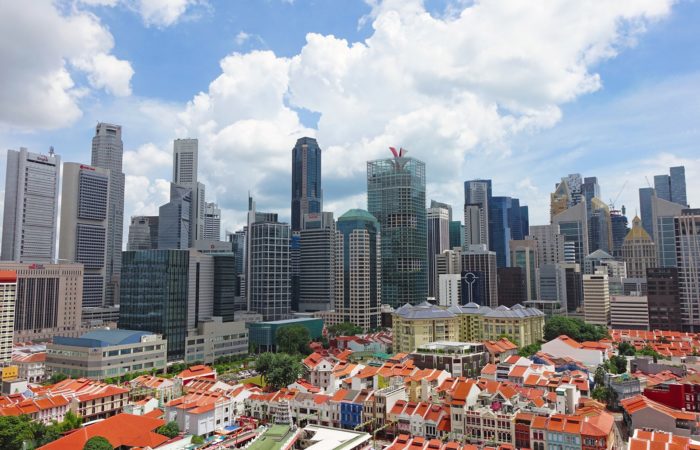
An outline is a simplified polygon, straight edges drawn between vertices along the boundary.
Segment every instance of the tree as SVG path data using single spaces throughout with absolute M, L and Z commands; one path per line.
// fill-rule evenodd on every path
M 60 382 L 68 378 L 67 374 L 62 373 L 58 372 L 60 373 L 55 373 L 47 380 L 46 384 L 55 384 Z
M 647 345 L 642 349 L 636 352 L 637 355 L 644 356 L 650 356 L 652 357 L 654 362 L 658 362 L 658 359 L 663 359 L 663 356 L 653 349 L 651 346 Z
M 178 424 L 174 421 L 171 421 L 159 427 L 156 431 L 157 433 L 165 436 L 171 439 L 178 436 L 180 431 Z
M 634 356 L 636 353 L 634 346 L 633 346 L 627 342 L 621 342 L 618 347 L 618 354 L 624 356 Z
M 310 353 L 309 348 L 310 338 L 309 331 L 306 327 L 297 325 L 283 327 L 278 329 L 276 335 L 276 343 L 278 352 L 290 354 L 304 354 L 308 355 Z
M 339 324 L 328 326 L 328 334 L 335 337 L 340 336 L 351 336 L 363 333 L 363 329 L 360 327 L 350 322 L 344 322 Z
M 197 445 L 203 444 L 205 441 L 203 437 L 196 435 L 194 435 L 191 440 L 191 443 Z
M 596 400 L 606 404 L 608 403 L 611 397 L 611 393 L 609 388 L 605 386 L 601 385 L 595 387 L 591 393 L 591 397 Z
M 608 362 L 609 372 L 615 374 L 621 374 L 627 372 L 627 360 L 624 356 L 620 356 L 614 355 L 616 356 L 612 356 Z
M 596 387 L 605 385 L 604 384 L 605 378 L 606 373 L 607 373 L 604 366 L 600 365 L 596 368 L 594 376 L 594 383 Z
M 109 441 L 105 438 L 101 436 L 94 436 L 87 441 L 82 450 L 114 450 L 114 448 Z
M 575 340 L 580 341 L 597 341 L 608 336 L 607 330 L 601 326 L 588 324 L 579 319 L 562 316 L 553 316 L 546 321 L 544 329 L 544 337 L 546 341 L 552 340 L 561 335 L 566 335 Z
M 256 369 L 261 375 L 267 385 L 274 389 L 279 389 L 292 383 L 300 377 L 303 371 L 303 367 L 297 357 L 284 353 L 264 353 L 257 358 L 256 365 Z
M 541 344 L 539 343 L 535 343 L 520 348 L 518 354 L 523 357 L 529 357 L 535 354 L 541 350 Z
M 24 448 L 23 443 L 26 441 L 30 443 L 35 441 L 37 429 L 32 423 L 28 416 L 23 415 L 21 416 L 0 416 L 0 449 L 7 450 L 21 450 Z

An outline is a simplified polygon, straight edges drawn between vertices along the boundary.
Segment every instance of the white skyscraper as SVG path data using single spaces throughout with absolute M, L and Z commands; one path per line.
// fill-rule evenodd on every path
M 13 336 L 15 313 L 17 278 L 16 272 L 11 270 L 0 270 L 0 363 L 9 363 L 11 360 L 13 344 Z
M 109 192 L 110 170 L 76 163 L 64 163 L 61 210 L 61 222 L 59 244 L 59 258 L 63 261 L 82 263 L 84 268 L 82 307 L 100 307 L 104 305 L 107 254 L 106 249 L 109 209 Z
M 205 227 L 205 210 L 206 206 L 205 197 L 205 187 L 202 183 L 198 182 L 198 139 L 177 139 L 174 141 L 173 164 L 173 183 L 179 186 L 192 190 L 192 211 L 190 233 L 190 245 L 194 245 L 194 241 L 204 239 Z
M 221 211 L 217 204 L 212 202 L 208 202 L 205 204 L 204 227 L 203 240 L 210 240 L 219 241 L 221 238 Z
M 680 215 L 675 218 L 676 242 L 676 249 L 680 298 L 683 329 L 689 331 L 697 332 L 700 328 L 700 209 L 684 209 Z
M 105 270 L 106 281 L 105 298 L 105 305 L 109 306 L 119 304 L 119 284 L 120 280 L 124 218 L 124 196 L 125 176 L 122 171 L 123 153 L 123 143 L 121 137 L 121 126 L 107 123 L 97 123 L 96 132 L 92 142 L 92 166 L 110 170 L 109 205 L 106 245 L 106 252 L 107 256 Z
M 17 151 L 8 149 L 5 194 L 1 260 L 6 261 L 37 263 L 49 263 L 54 260 L 56 252 L 56 237 L 57 229 L 60 157 L 52 152 L 46 155 L 30 152 L 24 147 Z

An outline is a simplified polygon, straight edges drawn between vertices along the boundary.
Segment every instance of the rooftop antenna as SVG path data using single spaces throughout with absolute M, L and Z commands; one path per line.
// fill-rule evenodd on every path
M 55 153 L 54 148 L 55 147 L 51 146 L 49 148 L 49 156 L 54 156 Z

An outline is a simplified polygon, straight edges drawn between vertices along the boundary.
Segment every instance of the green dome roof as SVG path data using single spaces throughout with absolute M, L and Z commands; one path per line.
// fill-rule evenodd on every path
M 376 218 L 366 210 L 358 209 L 351 209 L 339 217 L 338 221 L 363 220 L 374 222 L 378 222 Z

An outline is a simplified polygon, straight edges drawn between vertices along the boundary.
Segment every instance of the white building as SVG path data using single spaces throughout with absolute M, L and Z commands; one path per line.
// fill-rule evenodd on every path
M 628 329 L 649 330 L 649 314 L 648 301 L 646 296 L 632 296 L 616 295 L 611 297 L 610 307 L 611 325 L 612 329 Z
M 202 239 L 213 241 L 219 241 L 221 238 L 221 210 L 216 203 L 212 202 L 205 203 L 204 228 Z
M 607 327 L 610 321 L 610 298 L 608 274 L 603 270 L 599 270 L 594 274 L 587 274 L 583 275 L 583 293 L 585 322 L 588 323 Z
M 12 357 L 13 341 L 13 335 L 15 315 L 16 288 L 17 286 L 17 275 L 15 271 L 9 270 L 0 270 L 0 363 L 9 363 Z
M 574 340 L 567 336 L 563 335 L 543 344 L 542 345 L 542 351 L 555 357 L 567 357 L 579 361 L 589 367 L 596 367 L 604 362 L 608 357 L 608 349 L 604 346 L 600 344 L 589 344 L 585 345 Z
M 461 275 L 457 274 L 439 274 L 439 305 L 444 306 L 457 306 L 461 304 Z
M 181 187 L 191 190 L 192 206 L 191 222 L 190 231 L 191 235 L 190 240 L 191 243 L 204 238 L 205 225 L 204 221 L 206 205 L 205 198 L 205 187 L 202 183 L 198 182 L 198 139 L 176 139 L 174 142 L 173 159 L 173 183 Z
M 5 183 L 4 215 L 3 220 L 1 260 L 6 261 L 37 263 L 52 263 L 56 254 L 56 242 L 60 169 L 60 157 L 51 150 L 49 155 L 30 152 L 25 148 L 18 150 L 7 150 L 7 167 Z
M 700 209 L 685 209 L 680 216 L 675 218 L 676 242 L 679 282 L 679 290 L 681 305 L 681 311 L 684 328 L 694 331 L 700 331 Z
M 198 362 L 209 364 L 224 356 L 243 355 L 248 354 L 248 331 L 243 321 L 229 322 L 223 322 L 220 316 L 198 321 L 197 328 L 188 331 L 185 349 L 185 362 L 189 363 Z
M 59 247 L 59 260 L 84 264 L 82 307 L 100 307 L 104 305 L 104 299 L 106 279 L 107 247 L 106 249 L 109 209 L 109 190 L 110 170 L 77 163 L 63 163 L 63 176 L 61 210 L 61 221 Z

